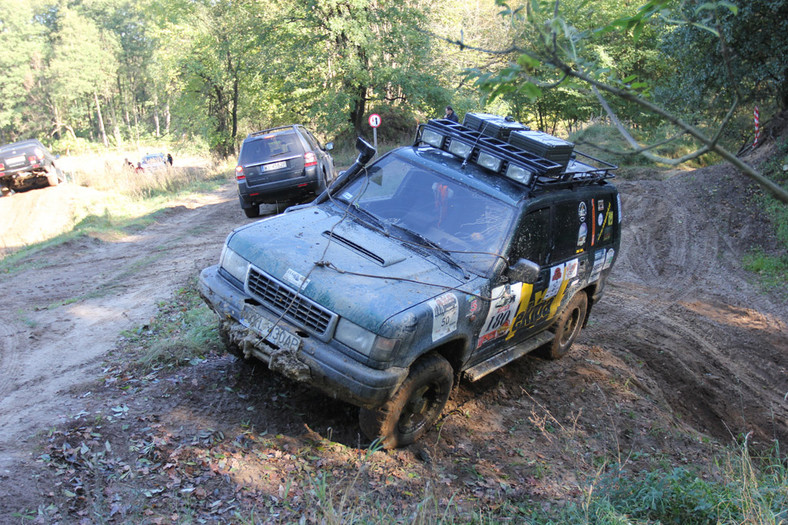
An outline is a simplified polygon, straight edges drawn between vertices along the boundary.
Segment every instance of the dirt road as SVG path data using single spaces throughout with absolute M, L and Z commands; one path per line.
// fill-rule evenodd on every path
M 620 449 L 671 447 L 678 455 L 704 454 L 698 443 L 670 444 L 663 434 L 671 427 L 726 443 L 746 436 L 767 446 L 774 438 L 788 443 L 788 290 L 764 292 L 741 267 L 742 255 L 753 246 L 770 247 L 774 242 L 764 232 L 763 218 L 746 203 L 746 183 L 729 168 L 716 167 L 652 180 L 620 181 L 624 213 L 622 249 L 607 292 L 569 357 L 557 363 L 526 357 L 474 384 L 463 384 L 452 396 L 440 429 L 427 435 L 435 463 L 450 470 L 457 455 L 475 456 L 507 473 L 506 480 L 528 479 L 532 491 L 535 478 L 524 473 L 530 467 L 511 462 L 511 452 L 530 442 L 533 453 L 548 454 L 533 435 L 539 412 L 583 430 L 582 447 L 590 447 L 605 426 Z M 218 258 L 226 233 L 245 221 L 230 186 L 216 193 L 183 201 L 160 216 L 155 224 L 138 233 L 114 240 L 87 238 L 45 250 L 0 279 L 4 320 L 0 327 L 0 484 L 29 468 L 35 455 L 32 436 L 72 418 L 102 394 L 81 387 L 100 376 L 101 356 L 112 350 L 120 331 L 139 326 L 156 313 L 156 304 Z M 357 441 L 357 429 L 347 407 L 277 381 L 256 404 L 255 421 L 272 432 L 290 432 L 303 425 L 352 447 Z M 151 391 L 138 401 L 140 414 L 150 413 L 177 426 L 173 405 L 199 413 L 214 429 L 237 426 L 261 381 L 275 381 L 248 376 L 232 389 L 247 389 L 240 402 L 219 389 L 210 399 L 169 390 L 158 399 Z M 35 232 L 56 221 L 49 214 L 73 198 L 74 187 L 63 185 L 0 199 L 0 217 Z M 228 357 L 188 371 L 195 389 L 219 375 L 238 377 L 240 365 Z M 556 486 L 574 477 L 579 466 L 563 455 L 552 467 L 552 481 Z M 287 389 L 292 403 L 286 408 L 272 407 L 270 389 Z M 36 502 L 35 487 L 27 493 L 31 505 Z M 21 495 L 25 484 L 9 494 Z M 461 470 L 451 479 L 467 476 Z
M 78 396 L 64 394 L 74 387 L 94 377 L 103 355 L 112 349 L 120 331 L 142 324 L 156 313 L 157 302 L 166 299 L 200 269 L 218 260 L 224 237 L 242 218 L 231 187 L 217 193 L 180 202 L 162 214 L 155 224 L 136 234 L 114 241 L 86 238 L 47 250 L 8 275 L 1 275 L 3 322 L 0 326 L 0 420 L 0 472 L 24 453 L 18 444 L 37 432 L 58 423 L 65 416 L 79 411 Z M 84 190 L 67 184 L 13 195 L 0 200 L 0 217 L 14 225 L 13 233 L 6 236 L 6 246 L 20 242 L 31 243 L 42 239 L 42 232 L 58 230 L 60 224 L 66 224 L 70 206 Z M 26 231 L 30 237 L 23 239 L 20 233 Z

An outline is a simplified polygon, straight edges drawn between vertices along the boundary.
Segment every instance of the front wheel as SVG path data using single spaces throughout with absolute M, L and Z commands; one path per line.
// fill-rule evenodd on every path
M 568 351 L 574 341 L 579 334 L 585 321 L 588 301 L 586 292 L 578 291 L 573 297 L 559 316 L 554 325 L 555 333 L 555 337 L 551 344 L 547 357 L 554 360 L 562 358 Z
M 391 399 L 381 407 L 373 410 L 360 409 L 359 420 L 362 431 L 371 439 L 378 439 L 383 448 L 388 449 L 404 446 L 417 441 L 438 419 L 447 401 L 452 389 L 454 376 L 453 369 L 446 359 L 436 354 L 431 354 L 415 362 L 408 376 Z

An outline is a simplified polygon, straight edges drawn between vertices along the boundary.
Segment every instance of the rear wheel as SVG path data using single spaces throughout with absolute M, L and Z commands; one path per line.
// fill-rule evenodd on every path
M 436 354 L 431 354 L 415 362 L 408 376 L 392 398 L 380 408 L 372 410 L 362 408 L 358 417 L 362 431 L 371 439 L 378 439 L 381 445 L 387 449 L 404 446 L 415 442 L 435 424 L 443 409 L 451 392 L 454 376 L 452 367 L 445 358 Z
M 49 186 L 55 186 L 60 183 L 60 179 L 59 174 L 57 168 L 51 167 L 47 172 L 46 178 Z
M 581 291 L 576 293 L 559 316 L 554 325 L 555 331 L 555 337 L 550 346 L 547 357 L 554 360 L 562 358 L 567 353 L 575 339 L 579 334 L 585 321 L 588 300 L 585 292 Z
M 243 210 L 245 214 L 248 218 L 255 218 L 260 216 L 260 207 L 261 206 L 257 205 L 249 208 L 243 208 Z

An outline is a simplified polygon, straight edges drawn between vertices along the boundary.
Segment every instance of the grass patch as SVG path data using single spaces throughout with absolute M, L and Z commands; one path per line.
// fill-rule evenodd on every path
M 224 350 L 219 338 L 216 315 L 211 311 L 200 297 L 197 290 L 197 278 L 193 277 L 187 285 L 176 291 L 172 299 L 158 304 L 159 310 L 156 316 L 150 323 L 122 333 L 119 347 L 114 355 L 125 363 L 124 368 L 133 369 L 145 373 L 167 367 L 171 368 L 186 365 L 199 363 L 212 353 L 219 353 Z
M 759 191 L 755 198 L 755 207 L 763 210 L 773 227 L 777 243 L 767 252 L 762 248 L 756 248 L 746 255 L 743 262 L 745 268 L 757 274 L 761 284 L 768 288 L 785 288 L 788 281 L 788 206 L 767 195 L 763 191 Z M 763 174 L 784 188 L 788 190 L 788 134 L 778 141 L 775 149 L 775 153 L 770 160 L 765 163 L 762 168 Z

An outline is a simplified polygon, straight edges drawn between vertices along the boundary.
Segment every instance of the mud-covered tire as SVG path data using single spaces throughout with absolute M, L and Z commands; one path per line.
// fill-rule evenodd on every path
M 436 354 L 430 354 L 414 363 L 408 376 L 391 399 L 380 408 L 372 410 L 361 408 L 359 415 L 360 427 L 366 436 L 373 440 L 378 439 L 381 446 L 386 449 L 405 446 L 416 441 L 434 425 L 441 413 L 449 397 L 453 386 L 454 374 L 452 367 L 445 358 Z
M 572 344 L 579 334 L 585 321 L 588 303 L 587 293 L 579 290 L 573 297 L 558 317 L 554 325 L 554 329 L 555 337 L 547 350 L 546 357 L 553 360 L 559 359 L 565 356 Z
M 46 179 L 49 186 L 57 186 L 60 182 L 60 178 L 57 170 L 53 168 L 47 172 Z
M 219 333 L 220 339 L 225 348 L 227 352 L 241 359 L 244 359 L 244 353 L 242 348 L 237 344 L 232 341 L 227 330 L 221 326 L 219 328 Z
M 260 216 L 260 207 L 258 204 L 257 206 L 253 206 L 249 208 L 243 208 L 243 210 L 247 218 L 256 218 Z

